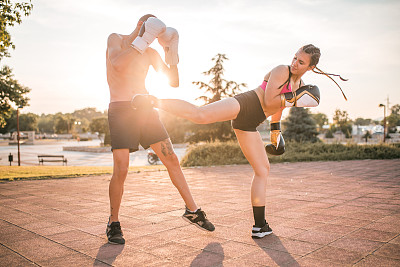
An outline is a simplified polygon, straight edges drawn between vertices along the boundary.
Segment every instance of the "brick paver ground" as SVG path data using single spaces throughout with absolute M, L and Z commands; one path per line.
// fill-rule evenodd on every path
M 184 204 L 169 179 L 166 171 L 154 172 L 130 173 L 127 178 L 120 219 L 127 243 L 123 246 L 106 244 L 105 226 L 108 215 L 108 190 L 109 176 L 100 176 L 66 179 L 4 182 L 0 184 L 0 266 L 7 266 L 178 266 L 400 266 L 400 160 L 364 160 L 360 161 L 294 163 L 272 165 L 267 192 L 267 219 L 275 233 L 263 239 L 254 240 L 249 236 L 253 221 L 250 200 L 250 184 L 253 171 L 249 165 L 191 168 L 184 171 L 196 201 L 207 213 L 208 217 L 217 227 L 212 233 L 202 231 L 181 219 Z

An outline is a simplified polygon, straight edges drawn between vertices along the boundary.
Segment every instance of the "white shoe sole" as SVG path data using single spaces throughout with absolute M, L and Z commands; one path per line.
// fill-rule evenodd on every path
M 262 238 L 268 235 L 272 234 L 272 231 L 268 232 L 256 233 L 252 233 L 252 238 Z
M 213 232 L 202 227 L 197 224 L 192 222 L 187 218 L 184 216 L 182 216 L 183 219 L 191 224 L 204 231 L 209 232 Z
M 114 245 L 124 245 L 125 243 L 122 244 L 120 243 L 113 242 L 108 240 L 108 243 Z

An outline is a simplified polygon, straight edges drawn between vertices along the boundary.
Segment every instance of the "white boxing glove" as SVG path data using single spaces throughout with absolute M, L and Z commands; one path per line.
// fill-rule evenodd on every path
M 320 101 L 320 93 L 319 88 L 315 85 L 304 85 L 293 92 L 289 92 L 281 94 L 281 107 L 315 107 L 319 105 Z
M 149 17 L 142 25 L 140 31 L 138 35 L 132 43 L 131 46 L 141 53 L 142 54 L 143 54 L 149 45 L 161 34 L 165 31 L 166 27 L 166 26 L 162 21 L 155 17 Z
M 158 41 L 160 45 L 164 48 L 165 54 L 165 62 L 170 65 L 176 65 L 179 63 L 178 48 L 179 39 L 179 35 L 176 29 L 169 27 L 167 27 L 165 31 L 165 32 L 158 36 Z

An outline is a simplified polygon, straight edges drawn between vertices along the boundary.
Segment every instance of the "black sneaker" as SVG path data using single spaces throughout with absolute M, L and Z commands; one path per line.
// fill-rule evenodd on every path
M 193 224 L 203 230 L 212 231 L 216 230 L 215 229 L 214 225 L 206 218 L 206 215 L 204 211 L 203 212 L 200 208 L 195 212 L 191 212 L 187 207 L 185 211 L 185 212 L 182 216 L 183 219 Z
M 252 232 L 252 238 L 263 238 L 263 237 L 272 233 L 272 229 L 269 226 L 267 222 L 262 228 L 254 226 L 253 225 Z
M 123 234 L 121 229 L 120 222 L 112 222 L 110 226 L 110 224 L 107 224 L 106 234 L 108 239 L 108 242 L 112 244 L 125 244 L 125 239 L 123 238 Z

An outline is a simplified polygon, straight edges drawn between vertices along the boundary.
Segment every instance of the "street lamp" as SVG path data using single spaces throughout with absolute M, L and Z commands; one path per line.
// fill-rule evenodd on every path
M 18 152 L 18 166 L 20 166 L 20 139 L 19 122 L 19 110 L 23 108 L 23 107 L 21 104 L 19 107 L 18 105 L 17 112 L 17 136 Z
M 385 142 L 386 138 L 386 106 L 383 104 L 379 104 L 379 107 L 384 107 L 384 133 L 383 142 Z

